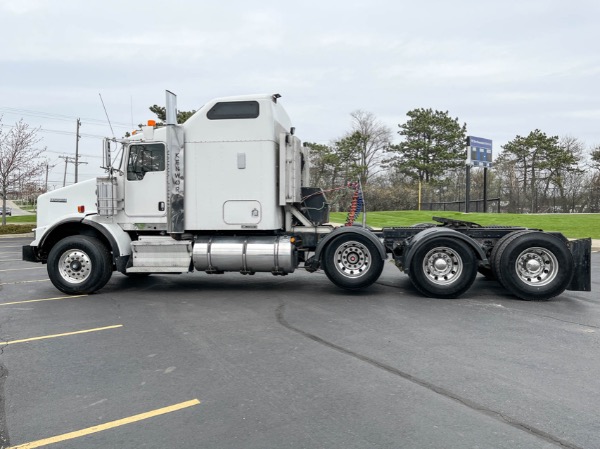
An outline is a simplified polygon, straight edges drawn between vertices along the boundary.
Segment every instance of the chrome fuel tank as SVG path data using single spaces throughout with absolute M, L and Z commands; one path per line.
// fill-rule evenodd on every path
M 297 251 L 291 242 L 289 236 L 264 236 L 240 237 L 214 236 L 216 237 L 201 237 L 196 240 L 193 250 L 193 263 L 196 270 L 211 273 L 230 271 L 238 271 L 246 274 L 258 272 L 270 272 L 274 274 L 288 274 L 294 271 L 298 263 Z

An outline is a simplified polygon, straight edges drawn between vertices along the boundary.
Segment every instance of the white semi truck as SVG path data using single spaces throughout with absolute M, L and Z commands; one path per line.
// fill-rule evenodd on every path
M 127 140 L 105 139 L 104 164 L 107 175 L 43 194 L 38 198 L 38 219 L 33 243 L 23 247 L 23 260 L 46 263 L 51 282 L 66 294 L 92 293 L 104 287 L 115 270 L 129 276 L 183 273 L 195 271 L 216 274 L 232 271 L 250 275 L 261 271 L 284 276 L 301 267 L 310 272 L 322 269 L 332 282 L 343 289 L 365 289 L 379 278 L 386 259 L 392 259 L 400 270 L 408 274 L 416 289 L 426 296 L 442 298 L 456 297 L 468 291 L 479 272 L 497 279 L 509 292 L 523 299 L 548 299 L 568 290 L 590 291 L 591 239 L 569 241 L 561 234 L 517 227 L 483 226 L 468 222 L 437 218 L 438 225 L 386 228 L 378 232 L 359 226 L 333 226 L 329 224 L 329 206 L 322 191 L 309 185 L 309 148 L 301 144 L 277 94 L 219 98 L 207 103 L 182 125 L 176 123 L 176 97 L 167 91 L 166 124 L 162 127 L 147 126 Z

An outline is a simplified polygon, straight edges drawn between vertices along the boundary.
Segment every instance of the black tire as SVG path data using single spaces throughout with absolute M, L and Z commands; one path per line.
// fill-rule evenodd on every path
M 59 241 L 51 250 L 48 259 L 47 270 L 51 281 L 57 289 L 67 294 L 83 294 L 92 293 L 104 287 L 112 275 L 112 262 L 110 253 L 101 241 L 93 237 L 77 235 L 67 237 Z
M 495 263 L 498 253 L 500 249 L 505 247 L 505 242 L 509 239 L 513 239 L 517 235 L 529 234 L 536 231 L 528 230 L 518 230 L 505 235 L 497 241 L 495 246 L 493 247 L 490 255 L 489 260 L 494 278 L 503 285 L 498 272 L 499 268 Z
M 512 294 L 524 300 L 547 300 L 559 295 L 568 287 L 573 276 L 574 268 L 574 263 L 572 255 L 565 243 L 553 235 L 534 231 L 517 232 L 504 239 L 495 252 L 492 265 L 500 283 Z
M 477 260 L 473 249 L 463 241 L 447 237 L 436 237 L 421 244 L 416 250 L 410 262 L 409 276 L 416 289 L 425 296 L 444 299 L 455 298 L 465 293 L 472 285 L 477 275 Z
M 381 257 L 378 249 L 374 243 L 366 237 L 356 233 L 348 233 L 335 238 L 325 249 L 322 264 L 325 273 L 332 282 L 339 287 L 350 290 L 365 288 L 373 284 L 380 276 L 385 262 Z

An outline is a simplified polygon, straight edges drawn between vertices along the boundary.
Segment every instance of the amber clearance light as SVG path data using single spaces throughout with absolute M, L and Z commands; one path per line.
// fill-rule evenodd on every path
M 77 208 L 78 213 L 84 213 L 85 211 L 85 206 L 83 205 L 79 205 Z

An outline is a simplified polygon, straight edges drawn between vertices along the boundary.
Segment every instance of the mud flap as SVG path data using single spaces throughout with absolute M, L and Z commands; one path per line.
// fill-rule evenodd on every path
M 569 248 L 573 256 L 574 264 L 574 273 L 571 282 L 567 288 L 567 290 L 574 291 L 591 291 L 591 241 L 590 237 L 585 239 L 582 239 L 570 241 L 568 243 Z

